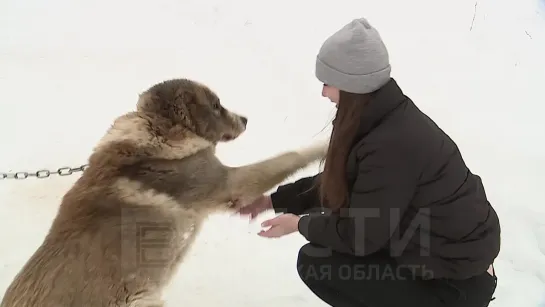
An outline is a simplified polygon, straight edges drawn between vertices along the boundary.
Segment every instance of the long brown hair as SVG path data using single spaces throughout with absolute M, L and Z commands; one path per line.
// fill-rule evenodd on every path
M 322 204 L 326 207 L 334 211 L 338 210 L 346 204 L 349 199 L 349 192 L 346 174 L 346 168 L 347 158 L 354 144 L 356 135 L 361 121 L 361 117 L 365 107 L 371 99 L 371 94 L 357 94 L 340 91 L 340 97 L 336 114 L 333 120 L 333 128 L 331 134 L 329 148 L 325 160 L 324 169 L 317 183 L 319 186 L 319 194 Z

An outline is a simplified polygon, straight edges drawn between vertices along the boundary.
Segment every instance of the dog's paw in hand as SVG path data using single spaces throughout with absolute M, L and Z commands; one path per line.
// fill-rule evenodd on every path
M 228 209 L 235 211 L 239 211 L 243 206 L 243 201 L 242 201 L 239 199 L 232 199 L 227 203 L 228 207 Z

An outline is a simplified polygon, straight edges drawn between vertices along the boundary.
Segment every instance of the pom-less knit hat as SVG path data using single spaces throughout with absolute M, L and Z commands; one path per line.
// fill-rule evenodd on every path
M 315 73 L 317 78 L 325 84 L 330 85 L 347 92 L 356 93 L 370 93 L 380 88 L 390 80 L 391 67 L 389 63 L 389 57 L 388 52 L 377 30 L 371 26 L 365 18 L 355 19 L 328 38 L 323 44 L 317 56 Z

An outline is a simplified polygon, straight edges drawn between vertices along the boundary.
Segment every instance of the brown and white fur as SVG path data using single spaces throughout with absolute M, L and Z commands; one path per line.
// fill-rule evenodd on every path
M 69 306 L 102 307 L 163 307 L 162 291 L 169 282 L 197 234 L 203 222 L 210 213 L 232 209 L 232 201 L 240 199 L 244 203 L 260 196 L 298 170 L 324 157 L 327 150 L 326 143 L 284 153 L 256 163 L 238 167 L 230 167 L 222 164 L 215 155 L 215 146 L 218 142 L 233 140 L 245 131 L 247 119 L 225 109 L 214 92 L 204 85 L 187 79 L 175 79 L 156 84 L 140 95 L 136 111 L 119 117 L 96 147 L 89 159 L 89 166 L 63 199 L 49 232 L 41 245 L 15 278 L 4 295 L 1 307 L 60 307 Z

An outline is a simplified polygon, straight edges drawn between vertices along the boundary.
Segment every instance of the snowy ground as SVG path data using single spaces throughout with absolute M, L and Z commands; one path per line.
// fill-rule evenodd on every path
M 503 232 L 502 252 L 496 263 L 499 282 L 493 307 L 545 306 L 545 209 L 542 193 L 545 176 L 544 114 L 545 48 L 545 2 L 524 0 L 440 1 L 427 0 L 397 1 L 357 0 L 315 1 L 184 0 L 132 1 L 4 0 L 0 4 L 0 129 L 1 133 L 0 172 L 31 171 L 81 165 L 112 119 L 134 107 L 138 93 L 153 83 L 172 77 L 189 77 L 205 82 L 218 92 L 226 106 L 249 116 L 249 129 L 238 141 L 219 147 L 219 155 L 226 164 L 243 164 L 325 136 L 334 108 L 320 96 L 321 86 L 314 77 L 314 59 L 319 46 L 327 36 L 353 18 L 365 16 L 379 29 L 390 51 L 393 74 L 406 93 L 457 141 L 470 167 L 483 178 L 490 199 L 500 215 Z M 170 306 L 324 306 L 300 282 L 295 270 L 296 253 L 304 241 L 298 234 L 275 241 L 257 237 L 258 226 L 237 217 L 215 216 L 211 218 L 191 254 L 167 293 Z M 78 174 L 66 177 L 0 181 L 0 295 L 44 237 L 62 196 L 76 178 Z M 297 176 L 312 174 L 317 169 L 311 168 Z

